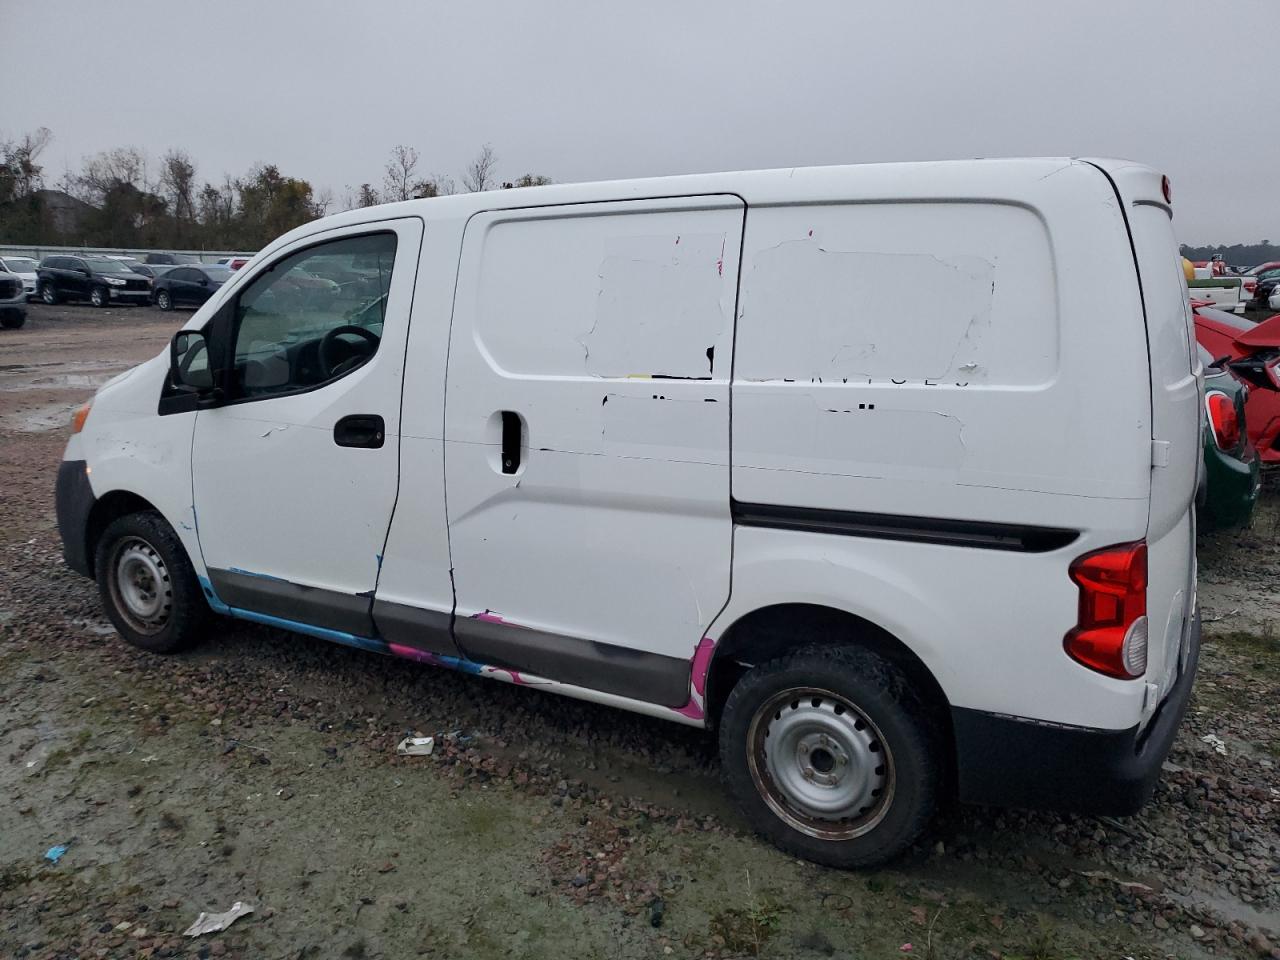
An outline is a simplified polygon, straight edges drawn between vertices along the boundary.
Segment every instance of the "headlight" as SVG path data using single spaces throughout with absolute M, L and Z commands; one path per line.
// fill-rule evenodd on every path
M 112 277 L 103 277 L 106 284 L 113 286 L 126 286 L 127 282 L 124 280 Z

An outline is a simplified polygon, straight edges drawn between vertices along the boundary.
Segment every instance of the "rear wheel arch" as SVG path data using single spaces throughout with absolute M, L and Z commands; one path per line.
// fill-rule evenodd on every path
M 869 650 L 899 668 L 917 690 L 920 701 L 928 705 L 942 734 L 950 767 L 954 753 L 954 741 L 951 730 L 949 701 L 934 675 L 914 651 L 900 639 L 874 622 L 839 608 L 809 603 L 783 603 L 760 608 L 743 615 L 726 630 L 716 644 L 706 679 L 706 714 L 709 725 L 715 726 L 732 689 L 752 664 L 766 662 L 803 647 L 856 647 Z
M 129 491 L 116 490 L 107 493 L 96 500 L 90 512 L 85 532 L 87 555 L 90 566 L 90 576 L 97 576 L 93 566 L 99 541 L 109 524 L 121 516 L 149 511 L 159 512 L 155 506 L 144 498 Z

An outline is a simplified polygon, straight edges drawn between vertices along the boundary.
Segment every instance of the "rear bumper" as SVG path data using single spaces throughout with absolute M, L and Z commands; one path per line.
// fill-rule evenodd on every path
M 60 464 L 57 476 L 55 498 L 57 525 L 62 542 L 65 561 L 71 569 L 85 576 L 92 576 L 91 563 L 88 553 L 88 526 L 90 515 L 96 499 L 92 491 L 88 477 L 86 460 L 65 460 Z
M 1187 707 L 1195 678 L 1200 642 L 1200 619 L 1197 611 L 1189 629 L 1186 663 L 1174 686 L 1142 732 L 1136 727 L 1118 731 L 1066 726 L 960 708 L 951 710 L 956 744 L 959 797 L 966 802 L 1105 815 L 1130 815 L 1138 811 L 1150 798 Z

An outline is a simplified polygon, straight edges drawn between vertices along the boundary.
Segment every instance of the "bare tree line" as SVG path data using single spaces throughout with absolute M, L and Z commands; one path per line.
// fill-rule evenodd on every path
M 184 149 L 169 149 L 156 163 L 137 147 L 117 147 L 85 157 L 77 169 L 68 169 L 56 183 L 50 183 L 40 159 L 54 137 L 46 127 L 14 138 L 0 137 L 0 242 L 220 249 L 256 249 L 284 231 L 333 211 L 411 199 L 551 183 L 548 177 L 528 173 L 509 181 L 498 180 L 496 152 L 486 143 L 455 181 L 450 175 L 425 172 L 418 149 L 408 145 L 395 145 L 386 161 L 380 187 L 371 181 L 345 188 L 341 207 L 330 189 L 317 189 L 307 180 L 286 175 L 274 164 L 258 163 L 241 176 L 224 175 L 217 181 L 201 180 L 195 160 Z

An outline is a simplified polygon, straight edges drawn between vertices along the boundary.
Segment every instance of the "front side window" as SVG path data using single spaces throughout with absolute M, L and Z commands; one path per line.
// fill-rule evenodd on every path
M 368 361 L 376 353 L 381 337 L 397 242 L 394 233 L 377 233 L 318 244 L 279 260 L 256 277 L 237 298 L 234 319 L 234 384 L 240 398 L 261 398 L 306 390 L 346 375 Z

